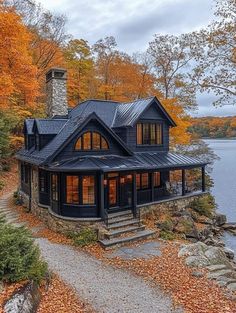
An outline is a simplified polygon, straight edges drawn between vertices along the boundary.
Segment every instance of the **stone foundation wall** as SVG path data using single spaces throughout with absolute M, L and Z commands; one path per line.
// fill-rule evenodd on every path
M 142 220 L 149 219 L 151 216 L 154 220 L 161 213 L 170 213 L 170 216 L 171 215 L 176 212 L 180 212 L 184 210 L 193 200 L 203 196 L 207 194 L 207 192 L 203 192 L 205 193 L 201 193 L 194 195 L 187 195 L 174 198 L 170 200 L 166 200 L 160 201 L 154 204 L 141 205 L 139 206 L 140 210 L 140 215 Z
M 37 167 L 32 167 L 31 176 L 31 208 L 30 205 L 29 196 L 24 193 L 24 192 L 20 190 L 19 193 L 23 201 L 24 206 L 28 208 L 31 212 L 33 214 L 39 218 L 48 228 L 54 231 L 62 233 L 74 232 L 75 231 L 79 232 L 82 228 L 90 228 L 96 232 L 99 239 L 103 237 L 104 230 L 103 228 L 101 219 L 97 218 L 75 218 L 65 217 L 58 215 L 53 212 L 49 206 L 44 206 L 39 203 L 38 192 L 38 171 Z

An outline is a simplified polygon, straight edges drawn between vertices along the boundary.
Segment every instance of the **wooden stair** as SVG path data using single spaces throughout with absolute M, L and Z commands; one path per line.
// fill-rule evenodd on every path
M 142 224 L 140 220 L 134 217 L 132 211 L 128 210 L 130 211 L 125 211 L 113 213 L 108 214 L 108 219 L 106 227 L 107 232 L 105 235 L 105 239 L 99 240 L 101 246 L 105 249 L 111 248 L 123 245 L 132 242 L 152 237 L 156 233 L 153 231 L 145 229 L 145 225 Z

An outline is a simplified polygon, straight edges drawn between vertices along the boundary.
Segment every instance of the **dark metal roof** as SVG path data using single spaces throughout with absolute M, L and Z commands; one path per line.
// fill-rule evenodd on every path
M 58 134 L 58 133 L 62 128 L 68 120 L 66 119 L 35 119 L 35 123 L 36 123 L 39 134 L 45 135 L 54 134 Z
M 97 170 L 105 172 L 115 171 L 138 170 L 144 170 L 173 169 L 189 168 L 198 167 L 206 165 L 206 164 L 194 158 L 173 153 L 167 152 L 157 153 L 137 153 L 133 156 L 127 157 L 115 156 L 111 155 L 101 156 L 95 156 L 77 157 L 72 159 L 59 162 L 51 164 L 52 165 L 48 168 L 53 171 L 88 171 Z
M 25 125 L 26 131 L 29 135 L 33 135 L 33 131 L 34 119 L 26 119 L 25 121 Z
M 67 121 L 57 134 L 45 147 L 38 151 L 33 149 L 29 150 L 29 151 L 24 149 L 20 150 L 17 154 L 17 158 L 35 164 L 39 165 L 47 161 L 47 162 L 51 161 L 54 156 L 61 151 L 64 146 L 69 140 L 70 136 L 74 135 L 75 132 L 79 132 L 91 119 L 96 119 L 108 132 L 112 134 L 113 137 L 128 155 L 132 155 L 132 153 L 119 137 L 94 113 L 92 113 L 88 116 L 73 117 Z
M 82 116 L 87 116 L 92 113 L 95 112 L 100 119 L 104 121 L 104 122 L 107 126 L 111 127 L 112 125 L 116 110 L 117 106 L 119 102 L 112 101 L 94 100 L 88 100 L 73 108 L 69 113 L 69 117 Z

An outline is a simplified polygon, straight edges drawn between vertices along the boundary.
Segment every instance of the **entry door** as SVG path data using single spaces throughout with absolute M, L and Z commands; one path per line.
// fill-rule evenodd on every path
M 113 208 L 118 206 L 118 177 L 113 177 L 115 178 L 109 178 L 108 181 L 108 204 L 109 208 Z

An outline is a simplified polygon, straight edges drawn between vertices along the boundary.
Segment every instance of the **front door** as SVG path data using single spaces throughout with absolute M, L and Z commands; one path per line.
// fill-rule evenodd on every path
M 108 178 L 108 205 L 109 209 L 115 208 L 118 207 L 118 177 Z

